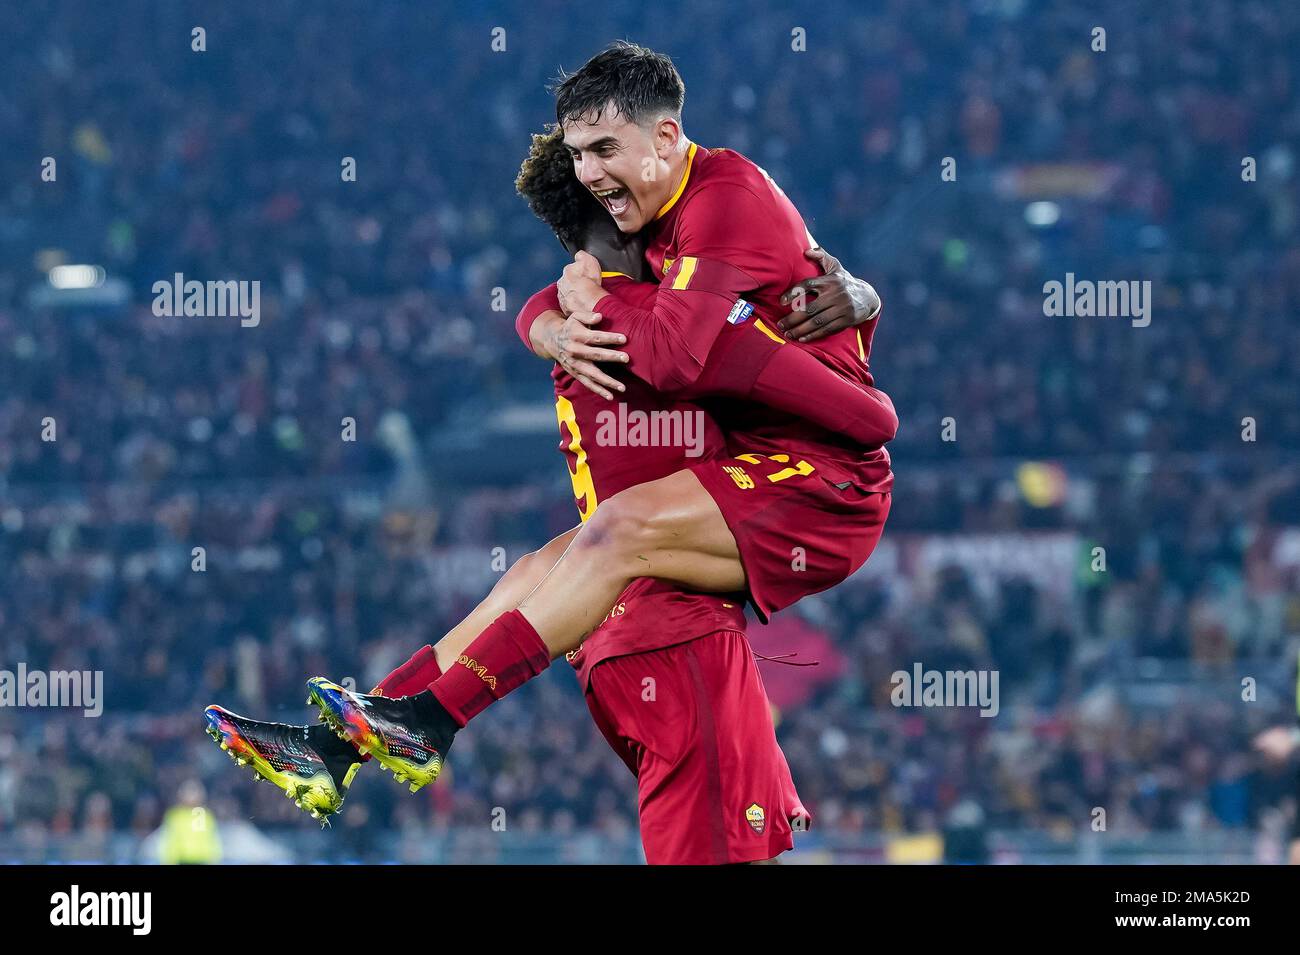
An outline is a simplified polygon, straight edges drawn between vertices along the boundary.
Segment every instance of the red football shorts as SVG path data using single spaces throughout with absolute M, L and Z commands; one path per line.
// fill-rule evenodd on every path
M 777 743 L 768 700 L 746 637 L 738 631 L 722 631 L 662 649 L 607 659 L 592 668 L 586 699 L 597 726 L 638 779 L 638 809 L 643 846 L 648 864 L 720 864 L 767 860 L 792 847 L 792 820 L 803 829 L 811 818 L 799 802 L 785 757 Z
M 891 494 L 864 490 L 839 468 L 818 469 L 815 461 L 792 461 L 789 455 L 750 454 L 739 457 L 714 457 L 689 467 L 718 506 L 737 543 L 752 605 L 761 620 L 809 595 L 829 589 L 849 577 L 865 563 L 880 539 L 890 507 Z

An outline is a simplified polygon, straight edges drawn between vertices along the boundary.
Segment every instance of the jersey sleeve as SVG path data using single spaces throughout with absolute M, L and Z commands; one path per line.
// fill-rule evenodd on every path
M 546 287 L 533 294 L 527 301 L 519 313 L 515 324 L 516 330 L 524 345 L 530 351 L 534 350 L 530 336 L 530 330 L 533 323 L 540 315 L 547 311 L 561 311 L 558 295 L 558 288 L 556 282 Z
M 721 182 L 702 188 L 682 211 L 677 227 L 678 255 L 661 281 L 652 309 L 634 309 L 607 295 L 597 303 L 594 310 L 627 326 L 619 329 L 629 336 L 630 370 L 659 390 L 670 393 L 689 387 L 701 374 L 710 352 L 738 299 L 750 291 L 769 284 L 785 286 L 789 278 L 789 267 L 771 237 L 771 212 L 760 198 L 741 183 Z
M 607 296 L 615 296 L 617 301 L 634 310 L 643 310 L 652 305 L 658 287 L 653 283 L 637 281 L 621 273 L 602 273 L 602 280 Z M 533 350 L 530 332 L 532 325 L 540 315 L 548 311 L 563 312 L 559 300 L 557 283 L 553 283 L 531 295 L 517 316 L 515 324 L 516 331 L 527 350 Z M 623 331 L 608 324 L 600 325 L 600 330 Z
M 673 282 L 676 264 L 660 286 L 616 275 L 603 278 L 605 293 L 595 309 L 604 316 L 600 329 L 624 334 L 629 341 L 622 349 L 634 355 L 628 369 L 659 390 L 674 391 L 685 398 L 730 397 L 754 400 L 845 436 L 866 447 L 877 447 L 894 438 L 899 422 L 890 398 L 878 389 L 851 383 L 797 344 L 782 340 L 755 319 L 736 325 L 725 320 L 740 293 L 724 298 L 727 309 L 714 327 L 688 385 L 666 390 L 642 373 L 656 359 L 668 360 L 658 352 L 644 347 L 643 337 L 655 337 L 658 303 Z M 526 347 L 533 349 L 529 333 L 533 321 L 546 310 L 560 311 L 557 286 L 553 284 L 532 295 L 517 317 L 516 327 Z M 709 288 L 752 281 L 751 276 L 729 278 L 729 265 L 704 262 L 704 282 Z M 694 275 L 700 274 L 700 262 L 680 284 L 690 285 Z M 677 339 L 660 340 L 662 350 L 676 347 Z
M 899 423 L 896 411 L 889 396 L 873 386 L 850 382 L 801 347 L 791 344 L 781 348 L 764 364 L 750 391 L 751 398 L 834 432 L 845 435 L 866 449 L 881 447 L 896 436 Z
M 846 436 L 866 448 L 877 448 L 895 437 L 899 422 L 891 399 L 879 389 L 850 382 L 802 347 L 779 338 L 756 320 L 740 324 L 723 323 L 700 373 L 691 385 L 677 393 L 683 398 L 727 397 L 751 400 L 794 415 L 813 424 Z M 601 302 L 615 303 L 644 311 L 663 290 L 652 284 L 620 280 L 606 283 L 608 294 Z M 621 318 L 610 319 L 608 307 L 601 314 L 608 320 L 600 327 L 627 335 L 629 348 L 638 332 Z

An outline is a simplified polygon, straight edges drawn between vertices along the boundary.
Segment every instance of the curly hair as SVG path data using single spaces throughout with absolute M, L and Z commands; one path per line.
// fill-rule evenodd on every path
M 581 247 L 594 216 L 603 210 L 600 204 L 576 178 L 571 157 L 564 145 L 562 129 L 556 128 L 545 134 L 533 134 L 529 154 L 522 164 L 515 183 L 517 192 L 526 200 L 533 213 L 551 228 L 566 247 Z

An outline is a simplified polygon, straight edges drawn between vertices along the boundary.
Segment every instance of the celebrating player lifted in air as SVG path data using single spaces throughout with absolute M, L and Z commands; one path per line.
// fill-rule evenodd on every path
M 798 212 L 762 170 L 735 152 L 691 144 L 681 127 L 684 86 L 667 56 L 617 43 L 557 87 L 557 133 L 536 138 L 518 186 L 576 258 L 558 283 L 532 297 L 519 317 L 519 332 L 537 354 L 552 359 L 562 441 L 583 523 L 515 564 L 478 608 L 433 647 L 424 647 L 366 696 L 319 677 L 309 681 L 310 697 L 331 729 L 261 723 L 209 706 L 209 733 L 317 816 L 337 811 L 360 761 L 372 756 L 415 790 L 437 778 L 456 731 L 562 654 L 574 663 L 599 728 L 639 779 L 642 838 L 650 862 L 746 862 L 771 858 L 791 846 L 791 820 L 804 814 L 775 738 L 766 700 L 744 633 L 743 601 L 766 616 L 843 580 L 864 563 L 878 541 L 889 507 L 892 475 L 884 446 L 898 427 L 891 402 L 875 388 L 867 361 L 879 307 L 873 292 L 816 250 Z M 594 419 L 614 393 L 635 410 L 707 410 L 704 455 L 688 459 L 681 448 L 593 445 Z M 786 316 L 791 295 L 818 294 L 804 311 Z M 656 681 L 655 703 L 642 701 L 645 678 Z

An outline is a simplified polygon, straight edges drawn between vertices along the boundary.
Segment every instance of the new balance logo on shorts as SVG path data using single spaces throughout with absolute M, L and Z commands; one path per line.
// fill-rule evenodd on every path
M 739 488 L 743 490 L 748 489 L 752 489 L 755 485 L 753 480 L 740 466 L 723 466 L 724 472 L 728 474 Z

